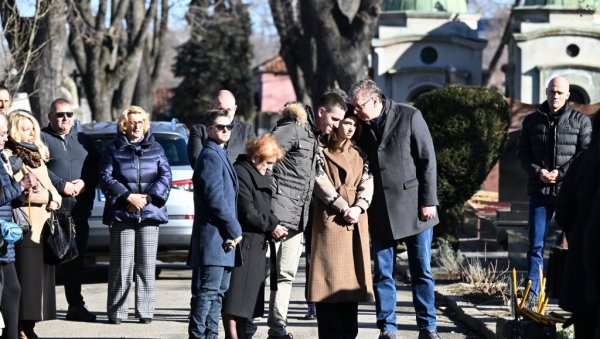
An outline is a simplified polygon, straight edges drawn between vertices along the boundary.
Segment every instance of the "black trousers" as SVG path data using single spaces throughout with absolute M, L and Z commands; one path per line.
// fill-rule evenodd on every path
M 596 314 L 593 312 L 579 312 L 575 311 L 573 314 L 575 334 L 575 338 L 592 338 L 594 337 Z
M 324 303 L 318 302 L 316 304 L 318 327 L 318 334 L 320 339 L 355 339 L 358 333 L 358 302 Z
M 89 233 L 89 224 L 88 222 L 89 212 L 84 215 L 77 213 L 73 213 L 72 215 L 76 231 L 76 241 L 79 254 L 77 258 L 61 265 L 64 273 L 64 285 L 66 298 L 69 305 L 69 307 L 81 305 L 85 304 L 84 299 L 81 293 L 81 288 L 83 280 L 83 271 L 84 261 L 87 244 Z
M 14 263 L 2 263 L 0 266 L 0 271 L 2 279 L 1 283 L 2 287 L 2 293 L 0 307 L 1 312 L 5 323 L 5 327 L 0 338 L 5 339 L 18 339 L 19 305 L 21 290 Z

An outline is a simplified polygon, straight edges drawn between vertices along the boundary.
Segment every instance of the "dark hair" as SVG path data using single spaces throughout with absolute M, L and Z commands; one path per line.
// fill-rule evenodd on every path
M 344 119 L 351 118 L 355 118 L 355 132 L 350 141 L 352 145 L 356 145 L 356 141 L 360 138 L 362 131 L 362 123 L 360 119 L 353 113 L 353 109 L 348 109 L 345 114 L 343 119 L 340 123 L 337 129 L 343 128 L 342 127 L 342 123 Z M 333 150 L 340 150 L 336 144 L 337 140 L 338 142 L 337 130 L 335 132 L 331 133 L 327 136 L 327 147 Z
M 334 107 L 336 106 L 345 111 L 347 110 L 347 106 L 344 99 L 340 94 L 333 92 L 327 92 L 320 96 L 317 102 L 316 108 L 317 110 L 321 107 L 325 108 L 326 112 L 331 112 Z
M 8 92 L 9 96 L 9 99 L 12 100 L 12 95 L 8 87 L 7 88 L 4 84 L 0 84 L 0 91 L 4 90 Z
M 57 108 L 57 106 L 62 105 L 66 105 L 66 104 L 70 105 L 70 103 L 67 99 L 61 98 L 57 98 L 59 99 L 55 99 L 50 105 L 50 112 L 55 113 Z
M 213 110 L 209 110 L 205 121 L 205 125 L 206 127 L 210 127 L 214 125 L 218 117 L 228 117 L 228 111 L 226 110 L 219 109 L 215 109 Z

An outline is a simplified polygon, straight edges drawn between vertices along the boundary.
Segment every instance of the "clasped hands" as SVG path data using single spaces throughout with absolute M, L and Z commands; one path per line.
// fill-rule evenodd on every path
M 542 169 L 540 173 L 540 180 L 545 183 L 553 184 L 556 183 L 559 178 L 559 173 L 557 169 L 555 169 L 551 171 L 545 170 L 547 169 Z
M 357 206 L 352 206 L 342 211 L 342 215 L 345 221 L 350 224 L 357 224 L 359 220 L 359 217 L 362 212 L 361 208 Z
M 143 194 L 140 194 L 132 193 L 128 196 L 127 200 L 129 204 L 128 204 L 127 210 L 132 213 L 140 211 L 142 209 L 148 204 L 147 195 Z
M 78 195 L 82 192 L 83 192 L 85 188 L 85 184 L 83 180 L 79 179 L 78 179 L 71 181 L 67 181 L 63 190 L 64 195 L 73 197 Z

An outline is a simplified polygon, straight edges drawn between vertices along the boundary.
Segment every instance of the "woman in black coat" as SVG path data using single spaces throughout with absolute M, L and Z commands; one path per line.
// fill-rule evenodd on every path
M 271 177 L 268 173 L 272 170 L 273 165 L 283 157 L 283 151 L 275 139 L 269 133 L 249 141 L 246 145 L 246 153 L 239 156 L 234 166 L 239 179 L 238 210 L 238 219 L 243 229 L 243 239 L 241 243 L 243 265 L 233 269 L 229 288 L 223 300 L 222 315 L 226 338 L 245 338 L 247 320 L 258 316 L 262 316 L 263 310 L 262 306 L 263 302 L 259 297 L 263 295 L 266 266 L 265 258 L 268 240 L 272 238 L 277 239 L 285 235 L 285 229 L 279 225 L 279 221 L 271 212 L 270 204 L 271 198 Z
M 592 140 L 587 149 L 574 159 L 563 181 L 556 205 L 556 220 L 560 227 L 566 232 L 569 248 L 561 281 L 559 303 L 560 307 L 573 313 L 575 331 L 577 338 L 592 338 L 598 304 L 598 293 L 591 288 L 590 279 L 598 269 L 597 261 L 586 269 L 584 263 L 590 258 L 590 254 L 584 254 L 584 243 L 589 234 L 598 228 L 598 220 L 594 220 L 593 212 L 597 211 L 599 206 L 594 206 L 594 199 L 600 191 L 600 133 L 600 118 L 598 114 L 594 120 Z M 594 238 L 594 244 L 599 238 Z
M 118 132 L 113 142 L 106 147 L 101 158 L 99 186 L 107 197 L 102 222 L 109 226 L 110 240 L 110 253 L 107 304 L 108 321 L 113 324 L 119 324 L 128 317 L 128 295 L 132 288 L 135 269 L 135 315 L 141 323 L 147 324 L 151 322 L 154 314 L 155 298 L 155 272 L 159 230 L 159 225 L 168 222 L 168 215 L 165 205 L 170 192 L 172 176 L 169 164 L 163 149 L 149 130 L 149 116 L 141 107 L 131 106 L 123 111 L 118 121 Z

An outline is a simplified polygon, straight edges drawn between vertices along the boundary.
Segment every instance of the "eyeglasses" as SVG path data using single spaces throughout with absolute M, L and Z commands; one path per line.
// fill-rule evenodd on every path
M 75 115 L 74 114 L 73 112 L 54 112 L 55 116 L 59 118 L 64 118 L 65 116 L 69 118 L 71 118 Z
M 216 124 L 211 127 L 215 127 L 219 132 L 225 131 L 223 130 L 227 129 L 227 131 L 231 131 L 233 129 L 233 125 L 232 124 L 228 125 Z
M 362 104 L 358 104 L 356 105 L 362 109 L 364 109 L 366 104 L 372 99 L 376 96 L 373 95 L 371 96 L 365 100 Z

